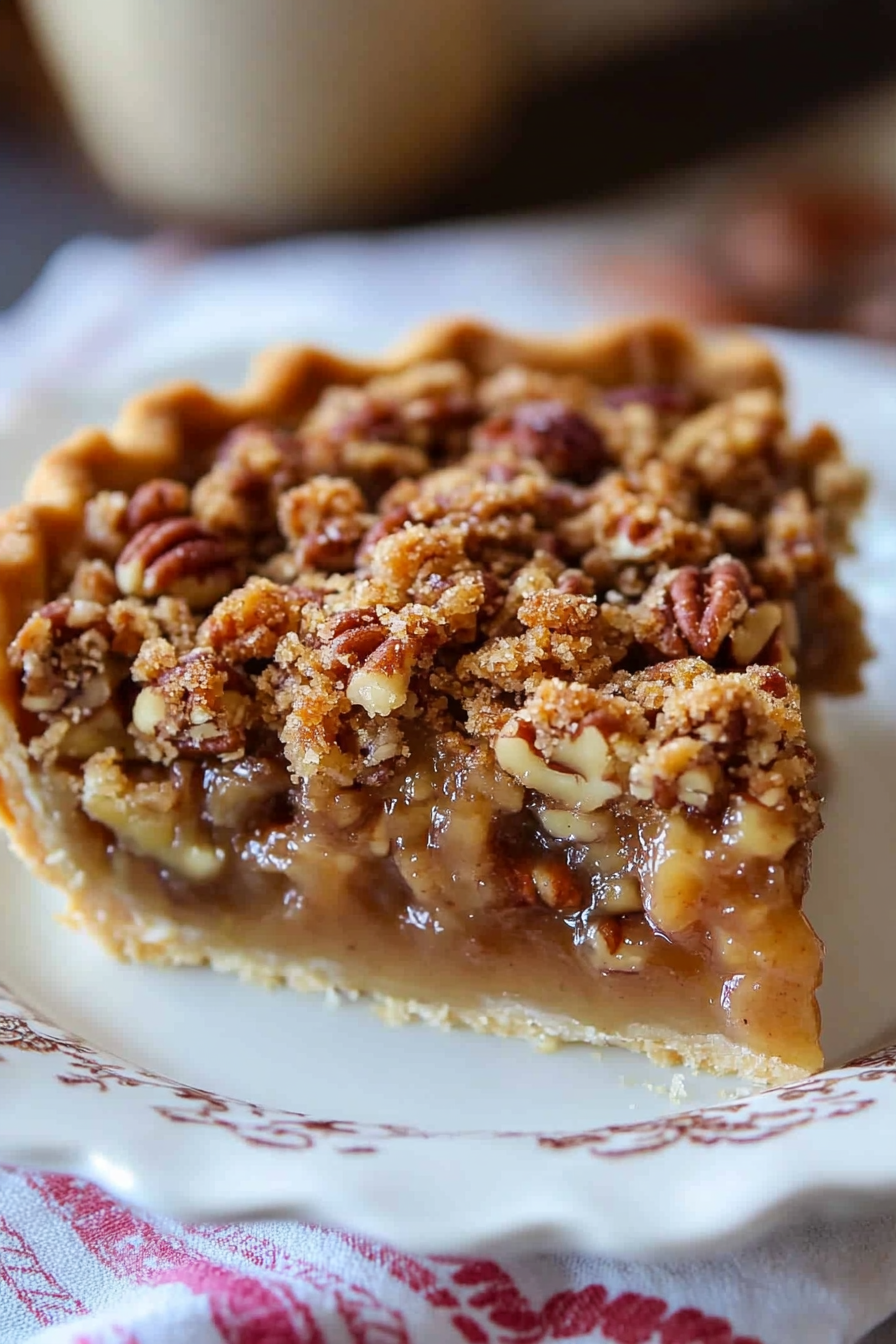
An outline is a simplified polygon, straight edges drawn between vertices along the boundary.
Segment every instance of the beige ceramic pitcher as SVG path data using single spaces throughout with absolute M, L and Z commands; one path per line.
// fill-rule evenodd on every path
M 271 228 L 290 223 L 357 219 L 393 213 L 473 157 L 490 135 L 505 90 L 504 53 L 490 0 L 27 0 L 26 10 L 83 142 L 104 176 L 120 192 L 156 212 L 196 218 L 240 229 Z

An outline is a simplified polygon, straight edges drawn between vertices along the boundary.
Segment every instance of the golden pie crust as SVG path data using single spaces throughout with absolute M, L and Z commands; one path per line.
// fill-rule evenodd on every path
M 585 552 L 575 537 L 576 521 L 560 523 L 586 570 L 539 559 L 551 597 L 539 599 L 537 583 L 522 598 L 535 642 L 541 633 L 555 648 L 576 646 L 566 673 L 553 663 L 543 677 L 519 661 L 509 674 L 497 669 L 506 639 L 517 640 L 515 656 L 523 660 L 518 605 L 511 614 L 511 635 L 474 636 L 470 653 L 448 665 L 431 662 L 428 676 L 441 697 L 431 721 L 445 722 L 443 701 L 465 695 L 470 679 L 478 689 L 469 693 L 470 720 L 489 749 L 487 772 L 498 762 L 497 774 L 520 795 L 507 811 L 519 810 L 525 788 L 539 796 L 551 865 L 533 890 L 530 875 L 519 876 L 526 900 L 554 912 L 572 909 L 564 885 L 568 869 L 557 865 L 555 841 L 593 847 L 600 828 L 588 820 L 586 841 L 580 835 L 582 804 L 566 799 L 560 773 L 591 790 L 585 810 L 591 818 L 612 799 L 618 844 L 636 846 L 635 833 L 645 825 L 639 806 L 650 809 L 650 843 L 686 854 L 686 865 L 650 898 L 657 902 L 708 879 L 696 848 L 686 851 L 695 834 L 720 836 L 742 858 L 749 839 L 751 857 L 786 896 L 788 934 L 779 941 L 785 960 L 790 946 L 799 958 L 801 1042 L 786 1058 L 752 1039 L 720 1030 L 694 1030 L 685 1022 L 639 1021 L 636 996 L 626 1018 L 605 1025 L 581 1020 L 575 1012 L 554 1011 L 520 992 L 468 995 L 457 1001 L 396 992 L 375 983 L 360 985 L 392 1022 L 421 1018 L 443 1025 L 463 1024 L 477 1030 L 532 1037 L 541 1041 L 570 1040 L 619 1044 L 644 1051 L 653 1059 L 723 1072 L 738 1072 L 768 1083 L 797 1078 L 820 1065 L 814 990 L 820 975 L 820 950 L 799 910 L 808 846 L 818 823 L 810 756 L 802 733 L 798 696 L 789 680 L 796 670 L 785 633 L 784 601 L 770 601 L 731 553 L 750 520 L 737 505 L 736 492 L 767 489 L 753 469 L 741 476 L 738 454 L 756 464 L 763 458 L 750 436 L 761 432 L 777 445 L 788 431 L 780 411 L 782 376 L 771 353 L 745 336 L 705 346 L 677 324 L 660 321 L 640 322 L 586 333 L 567 339 L 531 339 L 508 335 L 475 321 L 459 320 L 429 324 L 378 361 L 352 361 L 312 348 L 272 350 L 257 359 L 246 387 L 233 397 L 219 397 L 190 384 L 175 384 L 129 402 L 111 433 L 88 429 L 44 456 L 28 484 L 25 500 L 0 519 L 0 785 L 4 821 L 14 848 L 36 874 L 69 893 L 71 922 L 89 929 L 115 956 L 171 964 L 206 964 L 268 983 L 286 983 L 297 989 L 337 989 L 353 994 L 359 987 L 334 958 L 254 944 L 239 920 L 195 921 L 176 902 L 167 908 L 156 877 L 153 898 L 143 910 L 122 903 L 122 876 L 106 857 L 103 825 L 112 826 L 115 790 L 123 788 L 119 754 L 99 751 L 82 769 L 105 811 L 71 806 L 71 776 L 48 785 L 58 741 L 79 717 L 69 720 L 53 737 L 54 710 L 35 713 L 52 728 L 41 737 L 31 711 L 23 716 L 22 678 L 37 639 L 29 621 L 77 584 L 101 584 L 100 564 L 79 572 L 77 562 L 85 556 L 85 510 L 95 498 L 132 497 L 140 487 L 161 479 L 175 519 L 183 514 L 192 485 L 193 508 L 204 518 L 222 519 L 220 536 L 207 551 L 184 601 L 205 613 L 202 639 L 231 656 L 233 622 L 243 620 L 247 602 L 267 602 L 278 587 L 303 592 L 306 572 L 317 574 L 329 594 L 351 590 L 360 561 L 333 560 L 342 545 L 357 555 L 381 542 L 383 532 L 443 527 L 446 505 L 434 523 L 425 496 L 426 481 L 437 469 L 429 463 L 421 470 L 411 445 L 392 464 L 391 494 L 406 512 L 390 525 L 375 500 L 357 501 L 350 481 L 340 495 L 325 483 L 299 491 L 291 487 L 289 518 L 281 507 L 280 527 L 293 549 L 291 563 L 265 556 L 265 568 L 226 577 L 233 549 L 227 528 L 232 496 L 206 484 L 220 444 L 241 427 L 270 423 L 290 433 L 313 422 L 323 395 L 333 388 L 364 388 L 424 370 L 425 378 L 449 377 L 431 369 L 457 367 L 477 391 L 503 377 L 510 389 L 503 404 L 503 383 L 497 384 L 497 403 L 480 412 L 490 428 L 480 432 L 480 454 L 493 452 L 500 468 L 489 467 L 491 492 L 533 489 L 541 501 L 549 497 L 553 479 L 577 468 L 547 456 L 521 468 L 517 457 L 508 467 L 502 455 L 502 434 L 521 432 L 513 413 L 521 398 L 510 384 L 535 387 L 539 405 L 580 394 L 583 379 L 598 398 L 602 389 L 615 391 L 613 414 L 624 420 L 625 450 L 643 458 L 628 474 L 634 480 L 656 448 L 638 446 L 666 416 L 666 390 L 686 388 L 696 405 L 682 409 L 671 399 L 676 439 L 670 456 L 668 435 L 662 451 L 671 463 L 676 452 L 685 465 L 674 471 L 703 471 L 716 491 L 712 526 L 731 543 L 704 554 L 698 528 L 674 519 L 674 546 L 695 547 L 696 564 L 680 564 L 677 551 L 652 566 L 649 581 L 637 578 L 640 533 L 629 528 L 633 565 L 613 572 L 621 582 L 635 585 L 628 594 L 609 589 L 598 545 Z M 863 484 L 858 473 L 845 464 L 830 431 L 817 430 L 786 451 L 801 454 L 793 471 L 809 473 L 817 488 L 810 519 L 794 485 L 754 509 L 771 541 L 763 561 L 771 583 L 787 584 L 795 573 L 804 624 L 799 676 L 803 686 L 853 690 L 866 652 L 855 606 L 836 585 L 832 558 L 848 544 L 848 521 L 862 499 Z M 166 626 L 166 638 L 150 640 L 127 655 L 143 688 L 133 706 L 134 719 L 128 730 L 137 740 L 145 767 L 159 776 L 180 758 L 217 750 L 229 782 L 246 747 L 243 719 L 237 721 L 232 740 L 209 711 L 205 747 L 189 736 L 208 684 L 176 685 L 179 707 L 189 691 L 194 719 L 165 727 L 174 702 L 166 681 L 174 658 L 178 669 L 191 655 L 175 648 L 178 635 Z M 366 654 L 350 663 L 348 681 L 335 683 L 345 712 L 368 717 L 378 729 L 407 709 L 413 659 L 430 648 L 422 635 L 400 681 L 402 644 L 415 603 L 390 611 L 387 604 L 349 625 L 355 647 L 368 649 L 371 624 L 376 626 L 377 669 Z M 373 771 L 339 747 L 339 768 L 327 766 L 326 715 L 319 722 L 301 721 L 282 736 L 294 783 L 324 777 L 330 768 L 330 796 L 337 801 L 353 788 L 377 788 L 387 815 L 393 815 L 397 804 L 383 768 Z M 608 631 L 621 620 L 629 654 L 606 653 L 606 666 L 593 672 L 591 686 L 577 678 L 592 676 L 584 648 L 593 637 L 587 624 L 595 595 L 603 597 L 601 637 L 610 651 L 614 646 Z M 437 577 L 443 586 L 465 576 L 474 587 L 491 564 L 499 578 L 498 617 L 513 577 L 501 552 L 497 561 L 464 559 Z M 302 529 L 308 511 L 324 506 L 342 520 L 366 519 L 366 539 L 341 531 L 315 534 L 312 546 Z M 119 585 L 145 585 L 153 556 L 132 541 L 114 556 Z M 621 904 L 599 944 L 602 957 L 621 957 L 638 939 L 619 940 L 630 908 Z M 587 743 L 601 755 L 611 743 L 614 763 L 592 780 L 568 742 Z M 723 712 L 746 726 L 743 748 L 716 759 Z M 409 730 L 402 746 L 383 746 L 383 734 L 372 744 L 390 766 L 422 758 Z M 181 847 L 180 876 L 202 878 L 203 850 Z M 658 609 L 675 612 L 684 632 L 660 633 L 654 617 Z M 671 722 L 676 714 L 692 719 L 674 735 L 655 727 L 658 706 L 661 721 Z M 566 491 L 584 517 L 586 479 Z M 460 638 L 459 601 L 447 604 L 452 638 Z M 271 703 L 291 693 L 269 676 L 265 687 Z M 325 637 L 338 640 L 346 606 L 333 616 Z M 770 1014 L 789 1015 L 791 983 Z M 711 799 L 723 776 L 727 793 L 711 817 Z M 559 763 L 549 784 L 539 792 L 545 761 Z M 663 971 L 669 986 L 685 974 L 672 961 Z M 381 469 L 378 452 L 367 452 L 362 472 Z M 718 463 L 726 452 L 729 474 L 717 488 Z M 529 416 L 539 448 L 546 442 L 539 419 Z M 258 617 L 259 628 L 271 629 L 274 619 L 267 606 Z M 628 412 L 618 389 L 634 389 L 630 399 L 639 410 Z M 634 800 L 628 812 L 616 809 L 620 792 Z M 256 670 L 258 661 L 243 652 L 241 667 Z M 53 615 L 44 619 L 42 638 L 52 637 Z M 806 536 L 815 536 L 816 553 L 806 558 Z M 235 702 L 243 695 L 236 680 L 227 692 Z M 610 884 L 618 901 L 623 879 L 613 876 Z M 720 668 L 713 663 L 722 646 L 728 661 Z M 292 666 L 279 644 L 280 670 Z M 606 783 L 624 769 L 626 785 Z M 713 622 L 718 614 L 729 623 L 713 633 Z M 706 723 L 692 723 L 697 703 Z M 774 953 L 765 947 L 764 962 L 774 966 Z M 610 505 L 601 499 L 599 517 L 603 520 Z M 189 527 L 176 534 L 192 542 Z M 33 706 L 52 704 L 32 695 Z M 452 527 L 458 536 L 464 527 L 455 519 Z M 644 668 L 643 648 L 653 650 Z M 386 621 L 388 640 L 376 621 Z M 615 497 L 624 500 L 621 478 Z M 827 532 L 819 541 L 820 517 Z M 496 544 L 491 533 L 482 546 Z M 809 579 L 797 575 L 800 563 Z M 93 706 L 80 719 L 90 721 Z M 412 481 L 403 483 L 404 466 Z M 729 987 L 744 974 L 726 980 Z

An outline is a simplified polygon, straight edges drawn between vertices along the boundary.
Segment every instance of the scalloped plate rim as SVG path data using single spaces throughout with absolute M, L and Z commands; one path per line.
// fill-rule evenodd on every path
M 828 1070 L 808 1082 L 712 1107 L 677 1110 L 615 1128 L 622 1146 L 654 1131 L 660 1140 L 646 1151 L 610 1154 L 606 1126 L 587 1143 L 539 1133 L 507 1135 L 464 1132 L 428 1137 L 382 1134 L 382 1126 L 358 1125 L 354 1143 L 319 1129 L 314 1148 L 270 1147 L 265 1125 L 308 1139 L 308 1127 L 286 1113 L 223 1098 L 135 1069 L 107 1051 L 73 1044 L 62 1069 L 45 1042 L 65 1034 L 61 1027 L 44 1028 L 45 1017 L 21 1008 L 12 996 L 0 1012 L 0 1158 L 69 1172 L 97 1182 L 122 1199 L 192 1222 L 279 1214 L 339 1225 L 420 1252 L 565 1249 L 652 1259 L 716 1253 L 755 1237 L 781 1222 L 817 1208 L 849 1208 L 896 1197 L 896 1157 L 890 1137 L 896 1113 L 896 1048 L 870 1055 L 867 1062 Z M 790 360 L 840 364 L 840 378 L 896 379 L 896 357 L 844 339 L 769 336 Z M 769 1113 L 803 1116 L 802 1103 L 807 1114 L 775 1132 L 737 1138 L 732 1123 L 775 1129 Z M 12 1038 L 24 1018 L 44 1047 L 18 1048 Z M 881 459 L 883 499 L 894 494 L 896 471 Z M 881 415 L 896 427 L 896 395 Z M 152 1104 L 171 1090 L 184 1092 L 167 1106 Z M 228 1163 L 229 1185 L 222 1189 L 219 1164 Z M 249 1135 L 232 1132 L 248 1119 Z M 468 1192 L 475 1179 L 478 1199 L 471 1202 Z M 11 978 L 0 956 L 0 977 Z M 452 1178 L 462 1162 L 464 1181 Z

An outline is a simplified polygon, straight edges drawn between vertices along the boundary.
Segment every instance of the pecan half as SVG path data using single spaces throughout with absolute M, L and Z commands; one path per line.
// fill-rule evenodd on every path
M 144 597 L 170 594 L 182 597 L 194 608 L 210 606 L 239 582 L 240 568 L 233 544 L 208 532 L 194 518 L 184 517 L 149 523 L 131 538 L 119 557 L 115 569 L 116 580 L 123 594 Z
M 585 417 L 562 402 L 546 400 L 521 403 L 510 411 L 493 415 L 476 429 L 473 436 L 473 449 L 486 452 L 505 445 L 521 457 L 539 461 L 550 474 L 582 484 L 589 484 L 610 461 L 601 434 Z
M 702 570 L 690 565 L 677 571 L 669 587 L 672 617 L 689 650 L 702 657 L 712 660 L 724 641 L 747 612 L 750 604 L 751 578 L 745 566 L 731 557 L 721 557 Z
M 348 665 L 354 662 L 368 658 L 386 639 L 386 631 L 378 624 L 372 624 L 345 631 L 334 638 L 329 648 L 333 659 Z
M 165 478 L 156 478 L 140 485 L 130 499 L 125 514 L 125 522 L 128 532 L 133 535 L 151 523 L 188 514 L 190 507 L 190 493 L 188 487 L 181 482 Z
M 375 607 L 353 609 L 337 614 L 319 633 L 329 656 L 329 660 L 346 668 L 355 667 L 359 661 L 367 658 L 388 636 L 380 622 Z

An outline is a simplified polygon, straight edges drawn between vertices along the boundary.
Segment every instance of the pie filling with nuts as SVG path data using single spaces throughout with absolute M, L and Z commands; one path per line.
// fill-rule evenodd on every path
M 834 575 L 865 486 L 829 429 L 789 430 L 775 361 L 746 338 L 707 348 L 672 323 L 639 323 L 563 341 L 526 341 L 462 321 L 429 326 L 379 364 L 357 364 L 311 349 L 265 355 L 244 392 L 228 400 L 179 384 L 130 403 L 111 435 L 88 430 L 42 459 L 22 503 L 0 521 L 0 775 L 4 818 L 15 847 L 37 873 L 67 891 L 69 920 L 127 959 L 211 965 L 275 983 L 369 994 L 393 1022 L 415 1017 L 502 1033 L 632 1046 L 659 1060 L 782 1082 L 820 1067 L 816 1000 L 823 950 L 801 910 L 819 807 L 797 690 L 853 690 L 866 652 L 857 609 Z

